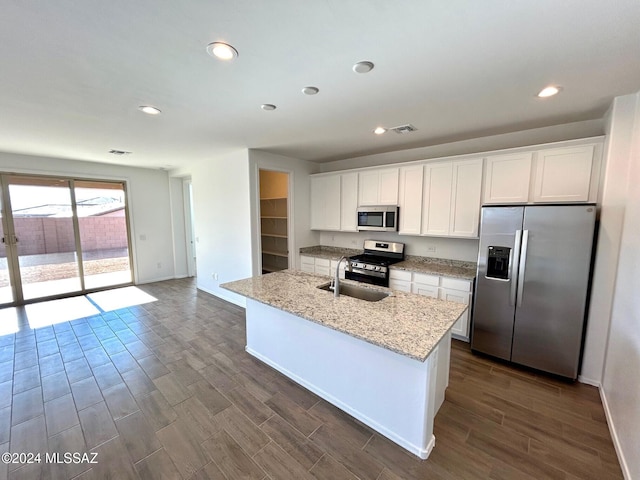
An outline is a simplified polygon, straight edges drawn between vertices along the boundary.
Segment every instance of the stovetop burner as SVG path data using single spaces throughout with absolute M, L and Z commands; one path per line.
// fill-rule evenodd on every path
M 348 267 L 345 271 L 345 278 L 383 286 L 388 286 L 389 280 L 389 271 L 388 266 L 401 261 L 404 259 L 404 244 L 393 242 L 386 242 L 370 240 L 366 240 L 364 244 L 364 253 L 349 257 L 349 263 Z

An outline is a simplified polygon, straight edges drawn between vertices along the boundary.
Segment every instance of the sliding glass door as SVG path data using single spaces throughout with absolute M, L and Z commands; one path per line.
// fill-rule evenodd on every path
M 125 191 L 123 183 L 88 181 L 75 181 L 74 184 L 84 273 L 85 289 L 92 289 L 131 282 L 131 274 L 129 244 L 126 215 Z
M 66 296 L 100 288 L 131 283 L 132 279 L 125 191 L 124 184 L 120 182 L 92 181 L 17 175 L 2 175 L 3 205 L 2 237 L 5 247 L 0 258 L 0 304 L 21 303 L 37 299 Z

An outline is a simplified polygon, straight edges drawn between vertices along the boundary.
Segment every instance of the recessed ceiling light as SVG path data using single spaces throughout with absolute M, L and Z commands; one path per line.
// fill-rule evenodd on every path
M 387 130 L 386 128 L 382 127 L 378 127 L 373 130 L 373 131 L 376 135 L 380 135 L 386 132 Z
M 302 89 L 302 92 L 307 95 L 316 95 L 319 91 L 320 90 L 316 87 L 312 86 L 307 86 Z
M 213 42 L 207 46 L 206 50 L 210 55 L 223 60 L 231 60 L 235 58 L 239 55 L 237 50 L 232 46 L 228 44 L 221 42 Z
M 271 111 L 276 109 L 277 108 L 276 105 L 270 104 L 263 104 L 262 103 L 261 108 L 266 111 Z
M 538 97 L 543 98 L 553 96 L 560 92 L 561 88 L 562 87 L 556 86 L 549 86 L 541 90 L 537 95 Z
M 143 112 L 150 115 L 157 115 L 161 113 L 161 110 L 155 107 L 151 106 L 141 106 L 137 107 Z
M 369 61 L 362 61 L 355 64 L 354 64 L 352 68 L 354 72 L 359 73 L 367 73 L 371 71 L 374 67 L 373 63 Z

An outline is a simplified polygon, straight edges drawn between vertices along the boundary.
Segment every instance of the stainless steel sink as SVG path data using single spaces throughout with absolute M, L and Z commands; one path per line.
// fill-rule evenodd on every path
M 359 299 L 370 302 L 377 302 L 389 296 L 389 293 L 360 287 L 348 284 L 342 284 L 341 282 L 339 289 L 339 294 Z M 334 292 L 330 282 L 318 286 L 317 288 L 322 290 Z

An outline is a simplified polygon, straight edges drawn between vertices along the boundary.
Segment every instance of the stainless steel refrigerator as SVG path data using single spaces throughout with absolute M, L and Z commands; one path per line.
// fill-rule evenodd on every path
M 485 353 L 505 360 L 573 379 L 577 378 L 582 345 L 587 303 L 596 214 L 595 205 L 569 205 L 486 206 L 482 208 L 479 251 L 473 318 L 471 350 Z

